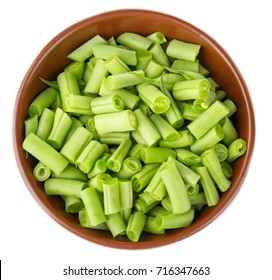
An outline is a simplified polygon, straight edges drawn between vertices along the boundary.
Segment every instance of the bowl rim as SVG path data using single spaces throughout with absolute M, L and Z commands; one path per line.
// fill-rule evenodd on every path
M 96 14 L 81 20 L 71 25 L 60 32 L 46 44 L 34 59 L 23 78 L 17 93 L 14 106 L 13 113 L 12 135 L 14 155 L 18 166 L 19 171 L 24 182 L 33 197 L 43 210 L 56 222 L 74 234 L 94 243 L 108 247 L 119 249 L 146 249 L 164 246 L 184 239 L 198 232 L 207 226 L 217 218 L 228 206 L 236 196 L 244 181 L 249 168 L 253 153 L 255 142 L 255 119 L 253 106 L 248 88 L 240 71 L 230 56 L 217 41 L 205 32 L 192 24 L 182 19 L 169 14 L 151 10 L 141 9 L 117 9 Z M 246 97 L 246 106 L 248 110 L 250 126 L 249 126 L 248 149 L 246 153 L 242 170 L 239 174 L 236 187 L 232 192 L 231 198 L 226 201 L 218 212 L 214 213 L 211 217 L 202 218 L 201 222 L 194 228 L 194 223 L 190 226 L 190 230 L 184 231 L 181 237 L 179 233 L 172 235 L 170 239 L 165 238 L 163 242 L 159 239 L 148 241 L 134 243 L 130 242 L 125 242 L 112 238 L 110 240 L 93 235 L 85 233 L 69 224 L 65 222 L 65 219 L 56 216 L 51 205 L 45 204 L 35 192 L 32 187 L 28 177 L 24 171 L 24 166 L 21 159 L 20 146 L 16 140 L 18 136 L 17 126 L 16 122 L 17 116 L 17 109 L 21 94 L 27 86 L 32 75 L 36 71 L 38 63 L 42 59 L 58 44 L 67 37 L 88 25 L 92 22 L 103 21 L 109 16 L 118 17 L 122 16 L 127 17 L 139 15 L 144 16 L 153 16 L 170 20 L 172 23 L 176 23 L 182 25 L 202 38 L 214 48 L 227 63 L 232 70 L 240 84 L 240 87 Z

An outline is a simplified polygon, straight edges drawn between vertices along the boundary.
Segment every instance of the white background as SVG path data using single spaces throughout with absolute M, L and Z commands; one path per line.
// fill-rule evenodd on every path
M 4 280 L 15 279 L 107 279 L 106 277 L 85 276 L 79 277 L 62 276 L 63 269 L 69 265 L 75 268 L 86 266 L 90 268 L 99 268 L 103 267 L 114 268 L 119 265 L 125 267 L 153 269 L 157 266 L 211 266 L 211 276 L 195 276 L 189 277 L 163 276 L 167 279 L 248 279 L 271 279 L 272 229 L 271 225 L 272 199 L 271 172 L 271 104 L 272 100 L 271 85 L 271 64 L 272 60 L 271 35 L 272 18 L 268 1 L 219 1 L 139 0 L 135 1 L 113 0 L 104 0 L 96 1 L 78 0 L 16 1 L 2 1 L 0 12 L 1 41 L 0 46 L 0 115 L 0 180 L 0 258 L 2 262 L 2 275 Z M 72 234 L 53 221 L 36 203 L 25 186 L 18 171 L 13 152 L 11 131 L 13 107 L 18 89 L 26 71 L 40 50 L 55 36 L 73 23 L 101 12 L 124 8 L 134 8 L 149 9 L 170 14 L 187 21 L 203 30 L 214 38 L 232 57 L 242 74 L 248 86 L 254 106 L 256 121 L 256 139 L 253 157 L 247 177 L 239 193 L 233 202 L 222 215 L 207 227 L 193 236 L 182 241 L 160 248 L 136 251 L 120 250 L 105 247 L 88 242 Z M 154 274 L 147 276 L 134 276 L 126 279 L 163 279 Z M 119 277 L 108 276 L 108 279 L 124 279 Z

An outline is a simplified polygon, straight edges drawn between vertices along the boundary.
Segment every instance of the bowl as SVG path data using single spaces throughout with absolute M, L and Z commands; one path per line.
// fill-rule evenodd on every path
M 50 217 L 69 231 L 80 237 L 97 244 L 114 248 L 127 249 L 141 249 L 152 248 L 165 245 L 185 239 L 203 229 L 215 219 L 227 208 L 239 191 L 247 174 L 253 151 L 255 135 L 255 125 L 253 108 L 249 92 L 244 80 L 236 65 L 226 51 L 212 38 L 200 29 L 185 21 L 167 14 L 146 10 L 116 10 L 103 13 L 87 18 L 72 25 L 57 35 L 45 46 L 34 60 L 27 72 L 21 84 L 15 101 L 13 121 L 13 143 L 15 156 L 23 181 L 34 198 Z M 247 141 L 247 150 L 245 154 L 235 161 L 232 187 L 226 192 L 222 194 L 220 202 L 216 206 L 204 208 L 188 228 L 168 230 L 165 235 L 155 235 L 144 233 L 136 244 L 123 237 L 113 238 L 109 232 L 93 230 L 81 227 L 76 216 L 64 212 L 63 203 L 59 197 L 45 195 L 42 184 L 33 179 L 32 171 L 36 161 L 31 156 L 26 159 L 22 144 L 24 137 L 24 120 L 27 116 L 29 103 L 47 86 L 38 79 L 42 77 L 49 80 L 55 80 L 57 76 L 71 61 L 67 59 L 66 55 L 93 36 L 98 34 L 107 38 L 118 35 L 127 31 L 134 32 L 144 35 L 148 35 L 156 31 L 164 33 L 168 39 L 177 39 L 202 45 L 199 56 L 200 62 L 210 71 L 211 75 L 227 93 L 229 98 L 233 100 L 238 107 L 238 111 L 235 115 L 234 122 L 240 136 Z

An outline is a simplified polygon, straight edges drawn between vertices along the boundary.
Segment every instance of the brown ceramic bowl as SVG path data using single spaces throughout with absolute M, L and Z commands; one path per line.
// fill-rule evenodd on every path
M 152 11 L 140 10 L 118 10 L 97 15 L 81 21 L 69 27 L 54 38 L 45 46 L 33 62 L 23 80 L 18 93 L 14 109 L 13 134 L 15 156 L 23 179 L 27 187 L 40 206 L 59 224 L 76 235 L 92 242 L 110 247 L 126 249 L 139 249 L 156 247 L 172 243 L 188 237 L 202 229 L 210 223 L 222 213 L 231 202 L 239 190 L 246 176 L 253 151 L 255 132 L 254 112 L 247 87 L 238 69 L 226 51 L 212 38 L 199 29 L 184 21 L 172 16 Z M 204 209 L 195 219 L 192 225 L 183 229 L 170 230 L 164 235 L 154 235 L 143 233 L 138 243 L 133 243 L 124 237 L 113 239 L 110 233 L 87 229 L 80 226 L 75 216 L 64 213 L 63 204 L 59 198 L 52 196 L 47 196 L 43 190 L 43 186 L 32 177 L 32 170 L 35 163 L 32 157 L 25 158 L 25 153 L 21 147 L 24 137 L 24 120 L 27 115 L 28 106 L 33 99 L 45 86 L 38 78 L 42 77 L 53 81 L 70 61 L 66 58 L 67 54 L 93 36 L 99 34 L 107 38 L 121 34 L 126 31 L 136 32 L 145 36 L 156 31 L 160 31 L 166 35 L 168 39 L 173 38 L 202 45 L 199 57 L 202 64 L 210 70 L 211 75 L 221 86 L 238 107 L 235 119 L 235 124 L 241 137 L 247 141 L 247 152 L 235 162 L 232 188 L 222 195 L 220 202 L 217 206 Z

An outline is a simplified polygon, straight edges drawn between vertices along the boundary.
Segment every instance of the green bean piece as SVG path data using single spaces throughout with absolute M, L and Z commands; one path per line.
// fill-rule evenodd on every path
M 176 214 L 170 213 L 162 214 L 158 215 L 155 219 L 155 223 L 158 228 L 161 229 L 170 229 L 187 227 L 193 222 L 194 218 L 195 211 L 193 209 L 189 209 L 187 212 L 180 214 Z
M 161 214 L 170 213 L 172 212 L 172 207 L 170 199 L 168 195 L 167 195 L 161 200 L 161 204 L 163 208 L 165 211 L 165 212 Z
M 133 189 L 135 192 L 139 192 L 147 186 L 158 169 L 160 165 L 161 164 L 145 164 L 142 169 L 134 175 L 132 176 L 131 180 Z
M 97 94 L 98 94 L 100 89 L 103 78 L 107 77 L 109 73 L 105 67 L 104 66 L 104 60 L 102 59 L 97 59 L 92 72 L 86 85 L 86 86 L 83 91 L 84 93 Z
M 144 50 L 137 50 L 136 53 L 137 60 L 136 69 L 139 70 L 145 70 L 152 59 L 152 53 L 150 51 Z
M 83 150 L 93 137 L 92 133 L 85 128 L 83 127 L 78 127 L 62 148 L 60 152 L 62 155 L 68 159 L 70 163 L 75 163 L 77 159 Z
M 205 97 L 201 99 L 198 99 L 194 100 L 193 105 L 193 109 L 197 112 L 201 113 L 205 111 L 209 106 L 217 100 L 216 97 L 217 97 L 215 92 L 211 90 L 210 90 L 208 95 Z
M 159 146 L 163 147 L 174 148 L 178 148 L 187 147 L 191 145 L 195 142 L 195 138 L 191 132 L 189 130 L 185 129 L 186 130 L 180 130 L 179 133 L 179 137 L 176 139 L 169 141 L 162 139 L 159 142 Z
M 128 209 L 132 209 L 133 205 L 133 190 L 131 181 L 126 179 L 119 179 L 118 182 L 119 188 L 119 192 L 121 209 L 123 210 Z
M 158 205 L 154 207 L 147 213 L 148 216 L 155 217 L 160 214 L 169 213 L 166 209 L 159 205 Z
M 95 140 L 91 140 L 76 159 L 75 164 L 80 170 L 86 174 L 88 174 L 94 165 L 97 160 L 101 157 L 104 152 L 104 148 L 102 144 L 99 142 Z
M 218 158 L 220 162 L 225 161 L 228 157 L 228 148 L 224 145 L 222 143 L 218 143 L 213 146 L 213 147 Z
M 110 74 L 114 74 L 125 73 L 131 71 L 129 67 L 118 57 L 117 56 L 113 56 L 108 59 L 103 63 L 104 67 Z
M 96 175 L 88 181 L 88 187 L 92 187 L 96 189 L 96 190 L 99 194 L 103 194 L 103 187 L 102 182 L 111 178 L 111 175 L 107 173 L 103 173 L 103 172 Z
M 45 108 L 42 113 L 39 119 L 37 129 L 36 131 L 36 135 L 45 141 L 48 139 L 48 135 L 49 136 L 53 126 L 55 114 L 55 112 L 47 108 Z M 35 116 L 37 116 L 36 114 Z
M 73 165 L 71 164 L 70 164 L 59 174 L 57 174 L 54 172 L 51 173 L 51 178 L 60 178 L 74 180 L 82 181 L 87 182 L 88 179 L 85 173 L 84 173 Z
M 217 205 L 220 199 L 220 197 L 212 179 L 210 176 L 208 171 L 206 167 L 204 166 L 200 167 L 197 167 L 196 170 L 197 172 L 200 176 L 200 180 L 206 197 L 208 206 L 213 206 Z
M 109 145 L 120 145 L 123 140 L 131 138 L 130 137 L 130 131 L 126 131 L 122 132 L 111 132 L 100 135 L 99 140 L 100 138 L 100 142 Z
M 160 84 L 161 89 L 163 93 L 167 96 L 170 102 L 170 105 L 168 110 L 164 113 L 166 118 L 168 121 L 172 126 L 172 127 L 176 129 L 181 128 L 184 122 L 184 120 L 178 107 L 175 101 L 172 96 L 167 89 L 165 83 L 164 79 L 166 76 L 167 75 L 163 75 L 163 79 L 161 79 Z
M 154 114 L 149 117 L 150 119 L 154 124 L 164 140 L 170 140 L 168 141 L 174 140 L 179 138 L 179 132 L 168 123 L 162 116 L 155 114 Z
M 133 242 L 138 242 L 144 227 L 146 219 L 146 215 L 145 215 L 141 212 L 139 212 L 137 211 L 130 216 L 126 230 L 126 234 L 130 241 L 131 240 Z
M 145 164 L 150 163 L 162 163 L 166 161 L 167 161 L 168 157 L 171 157 L 176 158 L 176 152 L 172 149 L 165 147 L 143 147 L 140 152 L 142 160 Z
M 198 139 L 211 129 L 213 127 L 222 119 L 226 116 L 229 112 L 228 108 L 220 101 L 215 101 L 210 107 L 201 114 L 200 114 L 198 118 L 193 121 L 187 126 L 188 128 L 194 136 Z
M 93 98 L 90 103 L 92 112 L 95 114 L 101 114 L 119 111 L 123 110 L 125 105 L 122 99 L 119 95 L 114 95 L 116 94 L 112 95 Z
M 148 115 L 145 115 L 141 109 L 136 109 L 134 112 L 135 115 L 137 120 L 137 124 L 136 131 L 138 131 L 138 132 L 143 139 L 147 146 L 152 146 L 156 145 L 161 138 L 161 136 L 155 126 L 147 116 Z
M 102 224 L 95 225 L 95 226 L 91 224 L 85 207 L 83 207 L 83 209 L 78 212 L 78 218 L 81 226 L 87 228 L 98 230 L 109 230 L 106 224 L 106 222 L 100 223 Z
M 29 116 L 29 117 L 25 119 L 24 123 L 25 131 L 25 136 L 26 136 L 31 133 L 37 134 L 35 133 L 37 133 L 38 125 L 39 122 L 37 114 L 36 114 L 32 116 Z
M 136 51 L 132 50 L 130 50 L 116 46 L 100 44 L 94 44 L 93 47 L 93 53 L 96 58 L 99 58 L 105 60 L 109 59 L 111 57 L 115 56 L 119 57 L 122 61 L 128 65 L 136 66 L 137 62 L 137 60 Z
M 63 108 L 65 112 L 67 112 L 75 114 L 94 115 L 94 114 L 91 108 L 91 102 L 93 98 L 88 96 L 80 95 L 76 95 L 72 94 L 67 96 L 63 99 Z
M 87 175 L 89 179 L 91 179 L 95 177 L 97 175 L 101 173 L 107 172 L 106 171 L 107 169 L 106 164 L 106 160 L 102 158 L 101 158 L 97 160 L 92 168 L 88 173 Z
M 186 165 L 193 165 L 197 164 L 201 161 L 200 156 L 197 155 L 191 151 L 183 148 L 177 148 L 179 149 L 175 149 L 176 155 L 178 160 Z
M 137 144 L 141 144 L 142 145 L 147 146 L 147 145 L 143 138 L 138 131 L 134 130 L 135 131 L 132 131 L 131 135 L 133 139 L 134 139 Z
M 194 61 L 190 61 L 182 59 L 175 59 L 171 66 L 172 69 L 181 70 L 186 70 L 195 72 L 199 72 L 199 60 L 197 59 Z
M 80 91 L 79 86 L 76 75 L 72 72 L 68 71 L 64 71 L 58 75 L 57 80 L 62 100 L 64 100 L 71 95 L 80 95 Z
M 170 67 L 170 63 L 168 58 L 162 47 L 159 43 L 154 42 L 149 48 L 148 50 L 152 53 L 152 58 L 160 64 L 167 67 Z
M 153 60 L 151 60 L 147 66 L 145 70 L 145 73 L 146 77 L 150 78 L 151 79 L 158 77 L 164 72 L 164 66 L 163 66 L 157 62 Z
M 71 116 L 70 117 L 72 121 L 72 123 L 68 131 L 62 144 L 64 145 L 62 146 L 64 146 L 73 134 L 77 129 L 77 128 L 82 127 L 83 127 L 83 124 L 77 117 Z
M 82 62 L 89 58 L 93 55 L 93 44 L 98 44 L 96 43 L 103 44 L 108 44 L 108 43 L 104 38 L 99 35 L 96 35 L 77 48 L 67 55 L 67 59 L 68 58 L 72 60 Z
M 160 173 L 160 169 L 158 169 L 151 180 L 147 186 L 144 190 L 144 193 L 148 193 L 152 198 L 153 199 L 157 201 L 160 201 L 166 196 L 167 192 L 165 185 L 163 181 Z
M 162 81 L 166 90 L 167 88 L 167 91 L 171 91 L 172 93 L 172 90 L 176 82 L 180 81 L 184 81 L 185 80 L 183 76 L 179 74 L 173 73 L 161 73 L 163 74 L 159 77 L 152 79 L 152 83 L 157 86 L 161 86 Z M 165 94 L 164 90 L 162 90 Z M 167 97 L 169 97 L 168 94 Z
M 86 210 L 89 221 L 92 226 L 96 226 L 105 222 L 106 222 L 106 216 L 105 216 L 102 203 L 97 193 L 95 188 L 90 187 L 83 189 L 81 192 L 81 198 L 83 202 L 84 206 Z
M 136 199 L 134 204 L 135 206 L 136 211 L 138 211 L 144 214 L 148 213 L 149 211 L 157 205 L 159 204 L 159 201 L 157 201 L 151 197 L 148 193 L 141 193 L 137 199 Z M 143 199 L 144 196 L 148 196 L 148 199 Z
M 84 63 L 83 61 L 79 62 L 77 61 L 75 61 L 71 63 L 63 70 L 66 71 L 70 71 L 76 76 L 77 80 L 82 80 L 84 71 Z
M 116 38 L 116 41 L 120 44 L 128 48 L 133 50 L 137 50 L 141 49 L 146 50 L 151 46 L 152 42 L 151 40 L 141 35 L 135 33 L 129 32 L 124 32 Z
M 208 96 L 208 95 L 210 91 L 210 82 L 206 79 L 193 79 L 195 80 L 190 80 L 180 81 L 175 84 L 173 88 L 173 96 L 175 100 L 180 100 L 182 101 L 187 100 L 202 99 Z
M 219 125 L 221 124 L 217 124 L 206 133 L 201 137 L 194 142 L 190 147 L 191 151 L 196 154 L 199 155 L 206 150 L 210 148 L 221 141 L 224 137 L 224 133 L 222 127 Z
M 68 213 L 73 213 L 71 214 L 78 213 L 84 206 L 84 205 L 81 199 L 76 197 L 68 196 L 62 196 L 63 199 L 65 203 L 65 211 Z
M 172 208 L 172 213 L 175 214 L 181 214 L 187 212 L 191 207 L 185 184 L 174 162 L 171 161 L 161 168 L 160 169 L 160 174 L 165 186 L 171 202 Z
M 80 114 L 79 119 L 84 125 L 93 135 L 94 139 L 97 140 L 98 138 L 98 134 L 95 127 L 94 120 L 94 115 L 81 115 Z
M 246 151 L 247 147 L 247 144 L 245 140 L 240 138 L 239 138 L 235 140 L 229 145 L 228 150 L 229 151 L 228 154 L 227 162 L 231 163 L 239 157 L 243 155 Z
M 203 207 L 201 206 L 207 205 L 207 199 L 205 194 L 204 191 L 199 191 L 199 193 L 198 194 L 194 196 L 190 196 L 189 198 L 192 206 L 199 207 Z
M 94 66 L 97 59 L 93 57 L 92 58 L 85 62 L 84 65 L 85 65 L 82 79 L 85 83 L 86 85 L 87 83 L 90 78 L 91 74 L 93 71 Z
M 124 110 L 122 111 L 104 114 L 95 115 L 94 119 L 95 127 L 97 131 L 100 135 L 107 133 L 114 132 L 131 131 L 136 129 L 137 123 L 137 119 L 134 113 L 130 110 Z
M 158 200 L 153 197 L 152 196 L 150 193 L 143 191 L 145 192 L 140 193 L 138 197 L 138 199 L 142 201 L 143 202 L 142 205 L 146 204 L 145 205 L 145 208 L 149 208 L 144 210 L 142 209 L 141 209 L 136 206 L 136 207 L 138 211 L 143 211 L 141 212 L 146 213 L 150 211 L 150 207 L 152 207 L 153 208 L 156 203 L 156 206 L 159 202 Z
M 231 185 L 231 181 L 226 178 L 222 170 L 222 168 L 219 160 L 213 148 L 211 148 L 203 152 L 201 156 L 201 160 L 202 164 L 206 167 L 210 175 L 217 185 L 219 189 L 223 192 L 227 191 L 230 187 Z
M 226 178 L 229 179 L 233 176 L 233 168 L 231 164 L 226 161 L 221 161 L 223 162 L 220 162 L 222 169 L 223 172 Z
M 141 83 L 143 81 L 142 78 L 143 76 L 144 78 L 144 72 L 141 70 L 136 70 L 128 72 L 116 74 L 108 76 L 106 79 L 105 84 L 108 90 L 113 90 L 127 87 L 134 86 Z
M 57 151 L 47 143 L 34 134 L 30 132 L 24 140 L 22 145 L 24 150 L 25 150 L 38 160 L 40 161 L 47 166 L 54 172 L 57 174 L 59 174 L 66 168 L 69 163 L 67 159 L 66 159 Z
M 121 167 L 126 156 L 129 150 L 132 145 L 132 141 L 129 139 L 124 139 L 122 142 L 114 152 L 111 156 L 106 163 L 107 168 L 112 171 L 116 172 L 120 171 Z
M 162 44 L 167 42 L 167 40 L 165 36 L 162 32 L 157 31 L 147 36 L 147 38 L 151 40 L 152 42 L 156 42 L 157 43 Z
M 71 196 L 79 198 L 81 198 L 81 192 L 87 185 L 87 183 L 82 181 L 66 179 L 58 178 L 48 178 L 44 183 L 44 189 L 46 193 L 46 194 L 50 195 Z
M 70 119 L 69 115 L 59 108 L 58 107 L 55 113 L 53 125 L 52 129 L 47 139 L 47 141 L 50 145 L 56 149 L 60 149 L 67 134 L 71 126 L 72 122 L 71 117 Z
M 117 213 L 106 215 L 106 224 L 108 227 L 113 237 L 124 234 L 126 231 L 126 225 L 122 216 L 120 212 Z
M 190 104 L 186 102 L 181 102 L 179 106 L 180 106 L 181 113 L 183 118 L 187 120 L 192 121 L 199 117 L 201 113 L 200 112 L 196 112 L 194 108 L 193 109 L 193 104 Z
M 220 122 L 220 124 L 222 127 L 224 135 L 224 137 L 222 141 L 225 145 L 229 146 L 234 140 L 238 139 L 238 132 L 234 126 L 232 121 L 227 117 L 224 117 Z
M 57 81 L 52 81 L 45 79 L 41 77 L 39 77 L 40 80 L 48 86 L 51 87 L 56 90 L 59 91 L 59 87 Z
M 159 229 L 156 223 L 156 219 L 155 217 L 147 216 L 146 221 L 144 226 L 143 231 L 146 232 L 154 234 L 165 234 L 165 230 L 160 228 Z
M 139 93 L 140 98 L 147 104 L 154 113 L 159 114 L 165 113 L 169 108 L 170 106 L 170 101 L 168 97 L 164 94 L 155 86 L 151 84 L 146 83 L 142 83 L 136 86 Z
M 179 161 L 173 158 L 169 158 L 168 160 L 174 162 L 181 176 L 185 183 L 191 184 L 192 185 L 196 185 L 200 177 L 197 173 L 187 166 Z
M 140 97 L 137 95 L 128 90 L 122 88 L 113 90 L 108 90 L 105 84 L 106 82 L 106 78 L 104 78 L 101 85 L 99 95 L 101 96 L 116 95 L 120 96 L 123 101 L 126 108 L 127 109 L 134 110 L 137 106 L 140 100 Z
M 226 116 L 231 117 L 236 111 L 237 113 L 237 108 L 235 104 L 232 100 L 228 99 L 227 99 L 223 101 L 224 105 L 226 105 L 227 106 L 229 110 L 229 114 Z
M 136 158 L 130 157 L 126 157 L 128 158 L 125 158 L 122 164 L 120 169 L 116 174 L 117 177 L 119 178 L 126 179 L 130 179 L 131 177 L 142 169 L 142 165 L 140 161 Z
M 182 59 L 190 61 L 195 61 L 197 56 L 199 53 L 201 46 L 201 45 L 184 42 L 179 40 L 174 39 L 170 41 L 166 50 L 166 54 L 171 57 L 178 59 Z
M 199 184 L 194 185 L 188 184 L 186 182 L 185 186 L 186 184 L 186 188 L 189 199 L 190 197 L 191 196 L 196 196 L 199 192 Z
M 33 173 L 34 177 L 36 180 L 41 182 L 44 181 L 50 177 L 51 173 L 51 171 L 49 167 L 48 167 L 44 164 L 42 162 L 38 162 L 34 168 Z
M 115 177 L 113 178 L 102 180 L 103 194 L 103 198 L 104 204 L 103 202 L 104 208 L 104 213 L 107 215 L 116 213 L 120 211 L 121 209 L 120 199 L 119 196 L 119 191 L 118 178 Z
M 33 100 L 29 106 L 28 112 L 30 117 L 36 115 L 39 117 L 40 117 L 44 109 L 44 108 L 48 108 L 55 102 L 58 92 L 54 89 L 50 87 L 43 91 Z
M 140 161 L 141 161 L 141 156 L 140 152 L 142 148 L 147 147 L 143 144 L 136 143 L 130 150 L 128 154 L 129 157 L 131 157 L 135 158 Z

